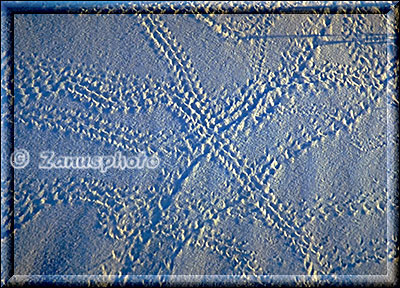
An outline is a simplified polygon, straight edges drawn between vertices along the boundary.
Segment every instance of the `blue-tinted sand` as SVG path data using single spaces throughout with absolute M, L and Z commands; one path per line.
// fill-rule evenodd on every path
M 396 105 L 396 101 L 387 96 L 388 66 L 387 16 L 383 14 L 240 14 L 119 15 L 20 14 L 14 16 L 15 90 L 15 149 L 26 149 L 30 155 L 30 164 L 23 169 L 15 170 L 14 269 L 16 275 L 353 275 L 387 275 L 388 262 L 393 261 L 394 252 L 388 249 L 387 172 L 387 105 Z M 161 163 L 154 169 L 109 169 L 103 173 L 97 169 L 38 169 L 41 151 L 54 151 L 55 155 L 84 156 L 120 154 L 133 157 L 141 152 L 158 157 Z

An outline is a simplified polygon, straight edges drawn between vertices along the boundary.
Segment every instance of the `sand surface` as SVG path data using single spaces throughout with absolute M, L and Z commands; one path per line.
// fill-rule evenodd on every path
M 320 15 L 311 14 L 147 15 L 88 15 L 22 14 L 15 17 L 15 146 L 30 151 L 31 164 L 15 173 L 15 274 L 30 275 L 373 275 L 387 274 L 387 261 L 393 261 L 393 251 L 387 251 L 387 105 L 398 105 L 394 99 L 387 99 L 387 16 L 382 14 Z M 161 159 L 157 169 L 126 170 L 111 169 L 104 173 L 91 169 L 38 169 L 39 152 L 50 150 L 60 155 L 109 155 L 119 151 L 126 155 L 134 155 L 142 151 Z

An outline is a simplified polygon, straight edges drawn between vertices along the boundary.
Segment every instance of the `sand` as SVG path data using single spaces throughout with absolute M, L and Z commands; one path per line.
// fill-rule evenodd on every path
M 388 233 L 388 148 L 393 135 L 388 132 L 388 106 L 398 108 L 398 98 L 388 96 L 389 66 L 387 34 L 387 14 L 293 14 L 103 15 L 15 14 L 15 148 L 29 150 L 31 163 L 15 173 L 15 274 L 24 275 L 345 275 L 386 275 L 395 252 L 387 248 L 392 235 Z M 141 151 L 159 157 L 160 165 L 154 169 L 111 169 L 104 173 L 94 169 L 38 169 L 39 152 L 51 150 L 60 155 L 111 155 L 118 151 L 126 155 L 135 155 Z

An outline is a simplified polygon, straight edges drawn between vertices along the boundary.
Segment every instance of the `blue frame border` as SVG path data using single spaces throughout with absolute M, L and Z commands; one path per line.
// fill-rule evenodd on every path
M 1 165 L 1 286 L 49 285 L 74 286 L 105 285 L 160 285 L 164 284 L 185 285 L 243 285 L 247 284 L 307 285 L 323 284 L 346 285 L 368 284 L 393 285 L 398 282 L 397 277 L 399 256 L 398 251 L 398 198 L 399 114 L 399 49 L 399 5 L 396 1 L 392 2 L 366 1 L 343 2 L 335 4 L 305 1 L 295 2 L 240 2 L 236 1 L 222 2 L 179 1 L 173 2 L 83 1 L 34 1 L 20 2 L 6 1 L 1 3 Z M 14 89 L 13 85 L 14 73 L 14 31 L 14 14 L 138 14 L 144 14 L 277 14 L 297 14 L 301 13 L 334 14 L 386 14 L 388 21 L 388 36 L 387 95 L 387 145 L 388 233 L 388 274 L 373 276 L 362 275 L 346 276 L 332 275 L 304 276 L 279 275 L 245 276 L 213 275 L 127 275 L 120 276 L 74 275 L 57 276 L 45 275 L 14 275 L 13 216 L 14 172 L 8 160 L 14 149 L 13 125 L 14 121 Z

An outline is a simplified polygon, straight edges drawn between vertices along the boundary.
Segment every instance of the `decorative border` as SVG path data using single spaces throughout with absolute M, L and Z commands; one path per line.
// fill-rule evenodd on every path
M 1 2 L 1 146 L 1 287 L 11 285 L 63 285 L 68 286 L 111 285 L 144 285 L 179 284 L 189 285 L 212 284 L 216 285 L 273 284 L 279 285 L 336 284 L 376 284 L 393 285 L 398 282 L 397 277 L 399 256 L 398 251 L 398 183 L 399 111 L 399 61 L 398 57 L 399 37 L 399 3 L 395 2 L 366 1 L 318 2 L 305 1 L 287 2 L 240 2 L 236 1 L 222 2 L 145 2 L 109 1 L 54 1 L 50 2 L 42 1 L 12 2 L 12 1 Z M 386 14 L 388 21 L 388 33 L 387 94 L 387 210 L 388 264 L 387 275 L 354 275 L 350 276 L 332 275 L 305 276 L 287 275 L 235 276 L 223 275 L 144 275 L 104 276 L 77 275 L 67 276 L 34 275 L 30 276 L 14 275 L 13 217 L 14 209 L 14 172 L 8 160 L 14 149 L 14 81 L 14 14 L 198 14 L 204 14 L 316 14 Z

